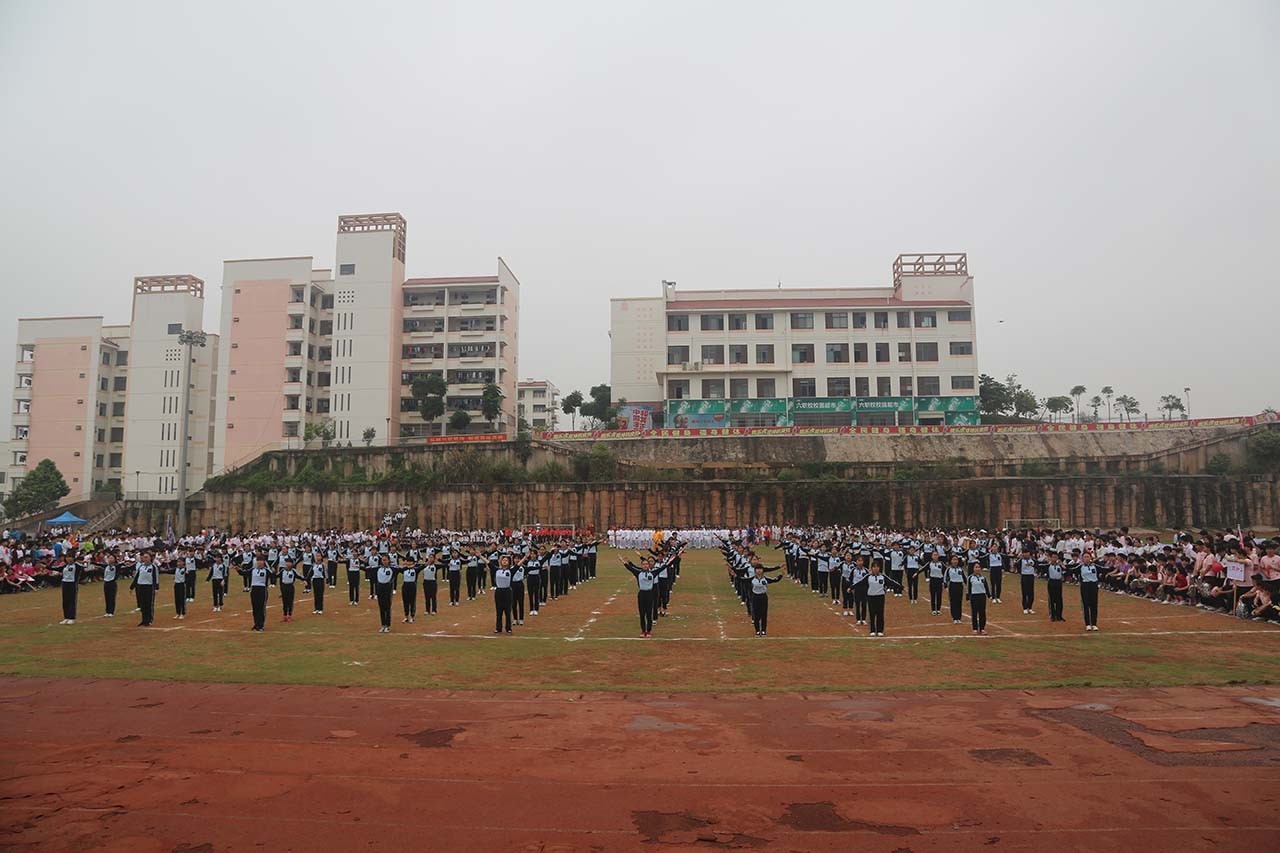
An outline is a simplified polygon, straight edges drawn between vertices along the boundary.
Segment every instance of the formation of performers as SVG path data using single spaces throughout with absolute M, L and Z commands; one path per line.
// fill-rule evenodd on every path
M 174 619 L 183 620 L 195 598 L 200 574 L 210 584 L 213 613 L 222 611 L 234 574 L 241 578 L 243 592 L 249 595 L 253 631 L 265 631 L 270 591 L 277 590 L 283 621 L 292 622 L 299 595 L 310 593 L 313 616 L 324 614 L 326 589 L 333 590 L 345 579 L 348 606 L 359 606 L 366 583 L 368 599 L 378 603 L 380 633 L 391 632 L 393 596 L 400 596 L 404 623 L 415 623 L 419 615 L 438 614 L 442 586 L 446 588 L 448 606 L 460 606 L 464 589 L 468 601 L 492 594 L 495 612 L 495 634 L 513 634 L 513 628 L 577 586 L 596 577 L 599 539 L 587 536 L 540 543 L 521 533 L 414 533 L 398 535 L 372 533 L 272 534 L 247 537 L 209 537 L 199 544 L 188 541 L 171 548 L 149 541 L 137 547 L 70 548 L 59 562 L 64 624 L 75 624 L 80 585 L 89 579 L 101 579 L 106 617 L 115 617 L 119 582 L 127 579 L 136 601 L 140 627 L 152 626 L 163 574 L 172 576 Z
M 1012 583 L 1024 615 L 1036 615 L 1038 591 L 1046 596 L 1049 621 L 1066 622 L 1068 586 L 1076 589 L 1085 630 L 1098 631 L 1100 588 L 1169 605 L 1195 606 L 1257 620 L 1280 621 L 1280 542 L 1244 533 L 1177 533 L 1172 543 L 1131 536 L 1126 528 L 1108 533 L 1073 531 L 894 530 L 881 527 L 748 527 L 718 531 L 712 538 L 725 557 L 728 578 L 751 618 L 757 637 L 769 635 L 769 587 L 784 577 L 822 597 L 875 638 L 886 634 L 886 600 L 905 598 L 908 605 L 921 604 L 927 594 L 930 615 L 961 624 L 967 614 L 972 632 L 986 634 L 988 607 L 1004 604 L 1004 584 Z M 393 600 L 399 595 L 404 624 L 437 613 L 442 604 L 452 607 L 489 595 L 494 602 L 495 634 L 509 633 L 577 585 L 595 578 L 600 537 L 574 532 L 559 538 L 542 538 L 543 531 L 380 531 L 275 532 L 234 535 L 211 530 L 173 542 L 121 533 L 81 540 L 65 535 L 30 538 L 0 537 L 0 589 L 21 590 L 53 585 L 61 588 L 63 625 L 76 622 L 82 583 L 100 580 L 105 617 L 115 617 L 120 583 L 128 582 L 144 627 L 153 624 L 163 576 L 170 576 L 174 620 L 185 620 L 202 578 L 211 588 L 213 612 L 221 611 L 237 574 L 250 603 L 253 631 L 265 630 L 269 597 L 277 591 L 283 620 L 293 622 L 297 601 L 306 598 L 314 616 L 324 614 L 327 593 L 346 580 L 346 605 L 359 606 L 366 597 L 378 603 L 380 633 L 391 631 Z M 657 528 L 640 531 L 636 561 L 621 560 L 635 580 L 641 637 L 650 637 L 668 609 L 683 555 L 714 528 L 690 533 Z

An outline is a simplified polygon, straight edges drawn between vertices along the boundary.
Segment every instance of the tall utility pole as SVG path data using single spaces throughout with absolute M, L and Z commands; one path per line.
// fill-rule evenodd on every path
M 1190 394 L 1191 390 L 1190 387 L 1184 387 L 1184 392 L 1186 400 L 1186 416 L 1189 421 L 1191 418 L 1191 399 Z
M 186 532 L 187 466 L 189 431 L 191 372 L 193 346 L 205 347 L 207 338 L 206 333 L 198 330 L 184 330 L 178 333 L 178 340 L 185 350 L 179 456 L 178 487 L 178 505 L 176 534 L 180 539 Z

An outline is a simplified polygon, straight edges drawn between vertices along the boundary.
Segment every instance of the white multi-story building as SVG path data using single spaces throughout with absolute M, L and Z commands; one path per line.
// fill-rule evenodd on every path
M 177 495 L 183 377 L 190 382 L 188 490 L 198 489 L 210 472 L 210 421 L 215 392 L 212 368 L 219 343 L 216 335 L 208 336 L 206 347 L 194 349 L 192 362 L 184 374 L 183 349 L 177 342 L 178 331 L 201 329 L 203 282 L 193 276 L 138 277 L 134 283 L 132 319 L 129 325 L 105 325 L 101 316 L 20 319 L 13 390 L 13 426 L 5 461 L 10 489 L 44 458 L 53 461 L 71 489 L 66 501 L 86 500 L 96 491 L 136 493 L 143 498 L 166 499 Z
M 518 383 L 518 415 L 529 424 L 530 428 L 538 430 L 554 430 L 558 423 L 558 413 L 560 402 L 560 390 L 548 380 L 525 380 Z
M 977 422 L 977 369 L 973 285 L 964 253 L 900 255 L 893 265 L 893 286 L 866 288 L 679 290 L 674 282 L 663 282 L 661 296 L 611 300 L 611 380 L 613 397 L 651 408 L 669 427 L 965 424 Z

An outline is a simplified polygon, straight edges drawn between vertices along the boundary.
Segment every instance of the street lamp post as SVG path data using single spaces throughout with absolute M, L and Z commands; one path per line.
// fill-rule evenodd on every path
M 1190 394 L 1191 390 L 1190 387 L 1184 387 L 1184 392 L 1186 400 L 1186 416 L 1189 421 L 1191 418 L 1191 401 Z
M 135 470 L 135 500 L 139 500 L 140 490 L 140 478 L 141 470 Z
M 386 441 L 386 446 L 389 447 L 391 446 L 391 440 L 390 423 L 391 419 L 389 415 L 386 419 L 386 431 L 385 435 Z
M 189 435 L 190 396 L 192 351 L 194 346 L 205 347 L 207 338 L 206 334 L 199 330 L 184 330 L 178 333 L 178 343 L 185 347 L 185 353 L 183 377 L 183 397 L 181 417 L 178 482 L 177 537 L 183 536 L 186 531 L 187 465 Z

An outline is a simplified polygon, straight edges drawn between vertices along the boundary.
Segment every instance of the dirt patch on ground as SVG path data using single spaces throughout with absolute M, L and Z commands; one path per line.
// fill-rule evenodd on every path
M 1038 754 L 1029 750 L 1018 748 L 985 748 L 969 750 L 970 755 L 981 762 L 998 766 L 1019 767 L 1047 766 L 1050 762 Z
M 918 830 L 912 827 L 847 819 L 841 816 L 832 802 L 815 802 L 811 803 L 789 803 L 784 814 L 776 821 L 782 825 L 809 832 L 842 832 L 858 830 L 893 836 L 907 836 L 920 834 Z
M 398 736 L 405 739 L 420 747 L 427 748 L 440 748 L 450 746 L 456 736 L 465 730 L 460 727 L 442 729 L 428 729 L 413 733 L 403 733 Z

